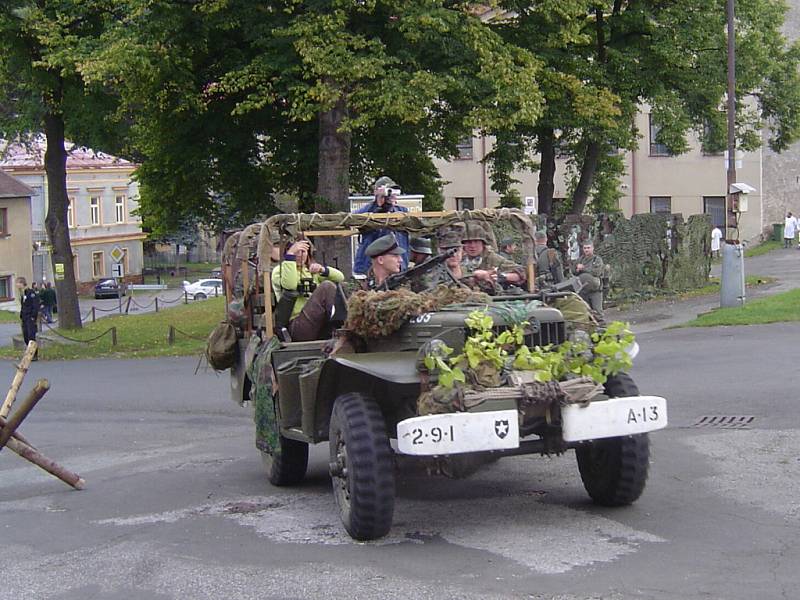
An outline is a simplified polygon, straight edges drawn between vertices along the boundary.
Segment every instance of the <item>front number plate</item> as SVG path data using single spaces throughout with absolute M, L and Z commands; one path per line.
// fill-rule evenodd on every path
M 397 426 L 398 451 L 403 454 L 416 455 L 442 455 L 513 448 L 519 447 L 518 411 L 512 410 L 498 411 L 471 413 L 461 412 L 410 418 L 399 422 Z
M 563 439 L 568 442 L 621 436 L 648 432 L 664 428 L 667 424 L 667 407 L 665 398 L 654 396 L 634 396 L 591 402 L 588 406 L 568 405 L 561 408 Z

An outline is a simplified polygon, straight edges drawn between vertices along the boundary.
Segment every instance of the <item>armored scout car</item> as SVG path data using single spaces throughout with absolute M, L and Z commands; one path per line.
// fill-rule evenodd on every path
M 481 463 L 509 455 L 562 453 L 574 448 L 583 485 L 595 503 L 610 506 L 629 505 L 643 493 L 649 466 L 649 432 L 666 426 L 666 400 L 640 394 L 633 380 L 621 369 L 612 370 L 596 381 L 580 376 L 586 363 L 572 363 L 566 376 L 548 380 L 538 366 L 570 344 L 589 362 L 607 341 L 591 318 L 577 318 L 585 304 L 568 292 L 529 289 L 519 295 L 476 298 L 468 295 L 450 304 L 420 297 L 404 304 L 402 320 L 379 336 L 353 330 L 344 310 L 354 309 L 354 298 L 373 308 L 394 292 L 357 292 L 336 307 L 334 338 L 300 343 L 282 339 L 275 320 L 270 276 L 274 246 L 284 247 L 299 235 L 352 235 L 375 228 L 402 230 L 418 236 L 469 219 L 508 219 L 532 257 L 533 224 L 523 212 L 505 209 L 440 213 L 277 215 L 235 234 L 226 242 L 223 263 L 229 330 L 237 332 L 231 370 L 231 392 L 236 403 L 253 403 L 257 448 L 261 451 L 271 484 L 289 487 L 305 478 L 310 445 L 327 441 L 334 496 L 343 525 L 353 539 L 366 540 L 382 537 L 391 529 L 395 494 L 395 471 L 399 461 L 425 461 L 443 474 L 465 475 Z M 444 387 L 436 364 L 447 370 L 461 352 L 464 369 L 453 368 Z M 463 352 L 469 345 L 493 348 L 493 359 Z M 608 360 L 622 358 L 609 344 Z M 532 263 L 527 265 L 529 282 L 535 281 Z M 494 362 L 487 382 L 483 367 Z M 476 339 L 476 321 L 484 324 Z

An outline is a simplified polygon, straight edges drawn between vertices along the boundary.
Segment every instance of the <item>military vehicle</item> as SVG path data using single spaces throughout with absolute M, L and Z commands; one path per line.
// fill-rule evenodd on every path
M 600 395 L 584 403 L 531 402 L 529 382 L 509 380 L 502 387 L 470 390 L 470 404 L 461 411 L 419 416 L 417 399 L 429 383 L 422 362 L 437 340 L 459 351 L 469 332 L 464 320 L 476 305 L 456 304 L 415 315 L 389 335 L 347 343 L 340 334 L 336 339 L 294 343 L 282 338 L 274 328 L 270 281 L 272 248 L 298 235 L 385 227 L 415 232 L 433 229 L 453 220 L 511 218 L 527 243 L 532 243 L 533 224 L 522 212 L 505 210 L 413 215 L 276 215 L 262 224 L 252 225 L 226 242 L 223 265 L 229 320 L 237 326 L 239 357 L 231 371 L 231 393 L 237 404 L 253 403 L 256 429 L 256 447 L 261 451 L 270 483 L 287 487 L 301 482 L 306 474 L 310 444 L 327 442 L 335 503 L 345 529 L 357 541 L 384 537 L 391 528 L 395 497 L 395 474 L 398 461 L 428 461 L 447 473 L 468 473 L 473 465 L 508 456 L 528 454 L 558 454 L 574 449 L 584 487 L 593 501 L 606 507 L 633 503 L 644 491 L 649 469 L 649 432 L 667 425 L 666 400 L 640 394 L 635 382 L 624 372 L 609 378 Z M 557 345 L 569 338 L 571 328 L 560 311 L 549 304 L 567 292 L 530 291 L 524 295 L 495 298 L 486 308 L 493 317 L 496 331 L 509 326 L 503 306 L 510 304 L 525 311 L 524 343 L 529 347 Z M 518 418 L 526 397 L 525 420 Z

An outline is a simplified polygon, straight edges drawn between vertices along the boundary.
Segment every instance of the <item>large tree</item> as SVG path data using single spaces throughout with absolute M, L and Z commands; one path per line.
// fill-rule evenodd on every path
M 533 123 L 541 115 L 540 62 L 527 51 L 506 43 L 463 4 L 430 0 L 276 2 L 267 6 L 243 0 L 172 2 L 165 0 L 129 0 L 129 16 L 109 38 L 105 52 L 86 62 L 84 73 L 91 79 L 120 82 L 126 111 L 136 121 L 131 142 L 144 161 L 140 174 L 144 212 L 172 226 L 191 213 L 207 216 L 212 191 L 222 192 L 236 207 L 267 211 L 269 192 L 288 192 L 314 203 L 319 210 L 347 210 L 350 189 L 363 190 L 373 176 L 384 173 L 437 193 L 440 185 L 429 157 L 454 155 L 457 140 L 481 127 L 508 127 L 519 121 Z
M 542 2 L 508 0 L 500 3 L 514 16 L 495 25 L 506 38 L 534 52 L 564 79 L 576 78 L 613 101 L 614 109 L 597 112 L 560 86 L 544 86 L 546 115 L 535 127 L 518 129 L 516 137 L 526 143 L 521 148 L 513 137 L 500 132 L 496 168 L 507 175 L 515 168 L 525 168 L 533 151 L 541 153 L 540 204 L 547 211 L 552 199 L 555 151 L 568 156 L 573 174 L 571 212 L 582 213 L 590 196 L 601 200 L 615 191 L 606 174 L 620 172 L 619 161 L 609 158 L 609 150 L 634 148 L 642 134 L 632 126 L 634 113 L 647 104 L 660 131 L 659 138 L 674 154 L 688 150 L 687 133 L 695 130 L 708 150 L 724 147 L 726 64 L 725 0 L 677 0 L 673 2 L 644 2 L 637 0 L 586 0 L 563 3 L 561 11 L 542 15 Z M 780 0 L 737 0 L 737 146 L 748 150 L 759 146 L 761 126 L 767 124 L 770 146 L 780 152 L 800 134 L 798 49 L 788 45 L 781 31 L 786 6 Z
M 101 89 L 86 86 L 76 67 L 78 49 L 90 39 L 97 38 L 108 20 L 113 17 L 115 3 L 111 0 L 86 0 L 82 2 L 51 0 L 6 0 L 0 9 L 0 135 L 11 141 L 23 141 L 44 132 L 47 145 L 44 161 L 47 183 L 47 211 L 45 226 L 50 243 L 54 273 L 56 264 L 63 265 L 64 278 L 55 281 L 59 310 L 59 325 L 65 328 L 81 328 L 81 322 L 67 217 L 69 203 L 66 185 L 66 161 L 65 136 L 78 143 L 96 144 L 113 136 L 113 131 L 104 118 L 113 107 L 113 100 Z

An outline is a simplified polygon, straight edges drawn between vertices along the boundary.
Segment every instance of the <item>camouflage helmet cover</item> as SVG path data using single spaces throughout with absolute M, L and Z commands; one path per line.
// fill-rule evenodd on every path
M 467 220 L 465 224 L 465 232 L 463 236 L 463 241 L 472 240 L 479 240 L 487 244 L 491 243 L 488 235 L 482 224 L 476 221 Z

